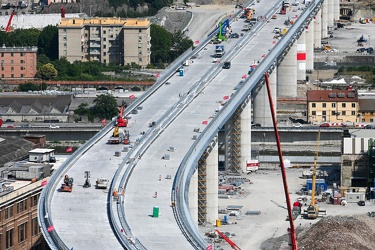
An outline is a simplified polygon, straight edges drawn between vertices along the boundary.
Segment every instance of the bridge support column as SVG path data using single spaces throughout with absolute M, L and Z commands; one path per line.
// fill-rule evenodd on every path
M 290 49 L 286 54 L 284 59 L 279 66 L 277 72 L 277 78 L 278 82 L 277 89 L 277 97 L 297 97 L 297 67 L 296 69 L 297 63 L 297 45 L 293 44 Z
M 193 221 L 197 223 L 195 224 L 198 224 L 198 171 L 195 171 L 190 182 L 189 191 L 189 208 Z
M 322 30 L 322 11 L 321 8 L 315 17 L 314 22 L 314 36 L 313 47 L 316 48 L 320 47 L 321 46 Z
M 207 214 L 206 221 L 214 226 L 216 222 L 216 219 L 218 219 L 218 143 L 216 142 L 212 149 L 207 158 L 207 173 L 206 178 L 207 186 L 206 184 L 207 189 L 206 193 L 207 203 Z
M 334 1 L 336 0 L 330 0 L 326 1 L 328 2 L 328 26 L 331 27 L 333 26 L 334 20 Z
M 306 79 L 306 30 L 304 29 L 301 34 L 297 42 L 297 66 L 298 64 L 297 73 L 297 80 L 300 81 L 305 81 Z
M 334 19 L 335 21 L 339 21 L 340 19 L 340 0 L 334 0 Z
M 313 20 L 308 26 L 307 30 L 306 31 L 306 69 L 310 71 L 312 71 L 314 68 L 314 28 L 315 26 Z
M 251 105 L 251 99 L 250 97 L 246 99 L 246 103 L 241 104 L 244 106 L 244 107 L 241 114 L 241 159 L 240 161 L 242 173 L 246 171 L 246 161 L 251 159 L 251 118 L 252 118 L 251 114 L 252 110 Z M 264 89 L 265 87 L 261 88 Z
M 327 38 L 328 36 L 327 28 L 328 26 L 328 1 L 324 1 L 322 7 L 321 14 L 322 12 L 322 38 Z

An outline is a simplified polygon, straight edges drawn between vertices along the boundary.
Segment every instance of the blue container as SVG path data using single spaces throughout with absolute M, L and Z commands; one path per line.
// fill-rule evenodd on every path
M 224 223 L 228 224 L 228 215 L 224 215 Z
M 320 191 L 322 192 L 327 190 L 327 184 L 325 184 L 325 180 L 323 179 L 316 179 L 316 191 Z M 309 178 L 306 182 L 306 186 L 308 191 L 312 190 L 312 180 L 310 179 Z
M 184 76 L 184 69 L 180 69 L 180 76 Z

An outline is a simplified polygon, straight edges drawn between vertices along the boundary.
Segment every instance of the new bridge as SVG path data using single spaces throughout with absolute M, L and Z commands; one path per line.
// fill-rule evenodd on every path
M 227 131 L 228 168 L 241 173 L 245 167 L 246 160 L 251 158 L 251 121 L 267 126 L 271 122 L 263 86 L 263 72 L 270 72 L 274 95 L 295 96 L 297 81 L 304 77 L 303 72 L 311 67 L 312 47 L 320 43 L 320 38 L 325 36 L 338 6 L 338 1 L 312 0 L 307 4 L 288 8 L 286 15 L 278 15 L 277 19 L 270 18 L 281 10 L 281 1 L 270 0 L 257 3 L 250 1 L 249 6 L 256 9 L 256 16 L 262 16 L 249 32 L 243 32 L 244 21 L 238 18 L 239 12 L 231 18 L 231 31 L 244 35 L 237 39 L 231 38 L 223 42 L 226 52 L 219 62 L 213 56 L 215 45 L 209 42 L 216 33 L 212 33 L 192 51 L 187 51 L 162 73 L 157 82 L 125 111 L 129 119 L 128 128 L 133 147 L 122 145 L 108 145 L 107 141 L 112 134 L 114 121 L 81 147 L 52 175 L 39 200 L 38 217 L 41 229 L 51 249 L 206 249 L 209 245 L 200 227 L 208 223 L 213 224 L 218 217 L 217 172 L 218 133 L 224 126 Z M 72 193 L 58 192 L 66 174 L 75 179 Z M 280 41 L 272 31 L 275 27 L 284 27 L 284 22 L 294 22 Z M 95 180 L 102 177 L 112 180 L 109 190 L 95 189 Z M 195 55 L 193 62 L 184 68 L 184 75 L 180 76 L 176 71 Z M 84 188 L 85 175 L 89 172 L 92 187 Z M 224 60 L 231 62 L 231 69 L 222 69 Z M 249 75 L 249 70 L 256 61 L 257 69 Z M 112 194 L 115 189 L 120 194 L 115 201 Z M 158 208 L 158 215 L 153 214 L 154 208 Z M 137 108 L 138 114 L 129 113 Z

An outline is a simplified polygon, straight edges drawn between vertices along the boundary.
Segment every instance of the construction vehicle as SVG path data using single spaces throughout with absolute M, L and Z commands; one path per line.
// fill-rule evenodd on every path
M 123 141 L 125 145 L 129 145 L 130 143 L 129 135 L 129 131 L 125 130 L 127 131 L 124 131 L 124 136 Z
M 219 237 L 221 237 L 233 248 L 231 249 L 240 250 L 242 249 L 240 248 L 232 241 L 223 233 L 216 229 L 215 231 L 221 236 Z
M 286 6 L 284 0 L 282 3 L 281 11 L 280 9 L 280 14 L 285 15 L 286 13 Z
M 224 45 L 216 45 L 215 50 L 215 57 L 217 58 L 221 58 L 225 53 Z
M 72 192 L 73 184 L 74 179 L 70 177 L 67 175 L 65 175 L 64 179 L 63 183 L 64 182 L 61 186 L 60 191 L 63 192 Z
M 250 22 L 253 17 L 253 15 L 255 11 L 254 9 L 247 9 L 245 10 L 246 14 L 246 22 Z
M 11 23 L 13 18 L 15 14 L 15 10 L 13 10 L 8 21 L 8 23 L 5 30 L 6 33 L 10 32 L 12 30 Z
M 105 178 L 97 178 L 96 183 L 96 188 L 99 189 L 107 189 L 107 188 L 109 184 L 109 180 Z
M 230 22 L 229 24 L 229 19 L 225 20 L 224 22 L 220 22 L 218 26 L 219 26 L 219 31 L 217 35 L 217 40 L 219 41 L 223 41 L 227 40 L 227 34 L 229 30 Z
M 120 130 L 118 126 L 115 126 L 114 129 L 113 133 L 109 140 L 108 141 L 109 144 L 120 144 L 123 140 L 126 145 L 125 138 L 127 138 L 127 144 L 129 144 L 129 133 L 127 130 L 126 132 L 121 129 Z
M 320 141 L 320 130 L 319 128 L 315 152 L 314 159 L 314 166 L 312 180 L 311 200 L 311 202 L 308 208 L 307 209 L 307 218 L 310 219 L 316 219 L 318 216 L 319 212 L 319 208 L 318 208 L 315 203 L 315 199 L 316 179 L 316 174 L 318 154 L 319 147 Z
M 117 118 L 116 126 L 121 127 L 126 127 L 128 123 L 128 119 L 127 119 L 123 117 L 124 115 L 124 111 L 126 107 L 123 102 L 123 105 L 121 106 L 119 114 Z

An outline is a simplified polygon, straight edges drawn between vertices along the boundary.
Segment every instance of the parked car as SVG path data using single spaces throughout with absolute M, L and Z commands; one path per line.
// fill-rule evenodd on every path
M 302 124 L 298 123 L 294 124 L 293 123 L 293 127 L 297 127 L 298 128 L 302 127 Z
M 230 69 L 231 67 L 231 62 L 227 61 L 225 63 L 224 61 L 223 69 Z
M 16 126 L 10 125 L 6 127 L 9 129 L 14 129 L 15 127 Z
M 330 127 L 330 124 L 328 123 L 323 123 L 319 126 L 322 127 Z
M 239 34 L 237 33 L 233 33 L 233 35 L 232 33 L 230 37 L 233 38 L 239 38 Z
M 355 51 L 358 53 L 362 53 L 366 51 L 366 48 L 360 48 Z
M 49 125 L 49 128 L 54 129 L 56 129 L 61 128 L 57 125 L 51 125 L 53 124 Z
M 255 123 L 257 124 L 253 124 L 252 123 L 251 128 L 261 128 L 261 124 Z

